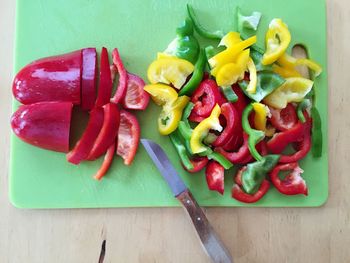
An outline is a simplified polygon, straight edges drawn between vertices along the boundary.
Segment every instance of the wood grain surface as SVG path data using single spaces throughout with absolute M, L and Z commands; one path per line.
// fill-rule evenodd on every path
M 187 216 L 182 208 L 129 209 L 51 210 L 16 210 L 8 201 L 8 172 L 11 104 L 11 91 L 15 14 L 15 0 L 0 0 L 0 108 L 1 150 L 0 159 L 0 263 L 32 262 L 36 263 L 45 262 L 86 263 L 99 261 L 102 243 L 106 238 L 104 262 L 209 262 L 201 247 Z M 350 2 L 346 0 L 329 0 L 327 9 L 328 19 L 329 115 L 329 159 L 330 191 L 328 203 L 320 208 L 261 209 L 257 208 L 211 208 L 205 210 L 207 217 L 233 255 L 236 263 L 251 262 L 304 262 L 330 262 L 341 263 L 350 262 L 350 176 L 348 170 L 350 166 L 350 137 L 347 133 L 350 126 L 349 114 L 350 110 L 350 62 Z

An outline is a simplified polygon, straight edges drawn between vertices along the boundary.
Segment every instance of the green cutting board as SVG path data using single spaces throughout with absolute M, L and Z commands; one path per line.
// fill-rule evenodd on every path
M 155 57 L 157 52 L 163 50 L 174 37 L 176 26 L 185 18 L 187 1 L 155 0 L 133 0 L 129 1 L 115 0 L 77 0 L 73 1 L 59 0 L 44 1 L 40 0 L 17 0 L 17 7 L 15 61 L 15 72 L 28 63 L 38 58 L 66 52 L 90 46 L 100 49 L 103 45 L 109 48 L 118 47 L 128 70 L 146 78 L 146 68 Z M 77 208 L 178 206 L 178 202 L 172 195 L 167 185 L 141 145 L 132 166 L 125 167 L 120 157 L 115 160 L 109 172 L 100 183 L 91 178 L 103 160 L 88 162 L 75 166 L 67 162 L 64 154 L 36 148 L 21 141 L 12 134 L 11 141 L 10 185 L 9 190 L 11 202 L 18 208 Z M 243 12 L 260 11 L 263 15 L 258 37 L 261 45 L 264 38 L 264 34 L 270 20 L 277 17 L 281 18 L 288 24 L 293 37 L 292 44 L 302 43 L 308 47 L 309 55 L 323 66 L 324 71 L 316 83 L 317 103 L 323 123 L 322 127 L 324 148 L 322 158 L 314 159 L 310 155 L 299 163 L 305 171 L 303 175 L 309 187 L 309 196 L 283 196 L 273 189 L 259 202 L 250 206 L 280 207 L 291 206 L 320 206 L 326 201 L 328 194 L 327 119 L 327 99 L 326 30 L 325 1 L 321 0 L 247 0 L 223 1 L 203 0 L 192 2 L 199 18 L 205 26 L 211 29 L 223 29 L 228 31 L 234 27 L 234 10 L 238 4 Z M 142 137 L 152 139 L 161 144 L 188 187 L 202 206 L 249 206 L 238 202 L 230 197 L 234 171 L 229 171 L 225 178 L 225 192 L 224 197 L 207 189 L 204 173 L 190 174 L 184 172 L 177 156 L 167 137 L 162 137 L 158 134 L 156 121 L 159 109 L 151 102 L 149 108 L 144 112 L 136 113 L 142 129 Z M 13 109 L 18 108 L 18 102 L 13 102 Z

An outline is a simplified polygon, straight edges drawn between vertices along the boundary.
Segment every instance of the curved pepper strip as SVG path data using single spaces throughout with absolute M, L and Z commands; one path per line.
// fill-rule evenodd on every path
M 291 163 L 283 164 L 278 165 L 271 171 L 270 176 L 271 181 L 278 191 L 283 194 L 288 195 L 295 195 L 302 194 L 308 196 L 308 190 L 304 179 L 300 175 L 303 171 L 296 162 Z M 283 180 L 280 179 L 279 174 L 282 171 L 290 171 L 291 169 L 291 173 L 286 176 Z
M 297 115 L 299 119 L 302 123 L 305 123 L 306 121 L 304 114 L 304 110 L 305 110 L 310 107 L 311 107 L 311 101 L 308 99 L 304 99 L 303 101 L 298 104 L 297 109 Z
M 196 32 L 201 36 L 205 38 L 212 39 L 221 39 L 224 35 L 224 34 L 221 30 L 213 31 L 214 32 L 209 31 L 202 26 L 199 22 L 194 12 L 193 7 L 189 4 L 187 4 L 187 11 L 188 15 L 191 19 L 195 28 Z
M 110 101 L 116 104 L 120 102 L 124 97 L 126 93 L 127 87 L 128 77 L 127 72 L 124 66 L 117 48 L 115 48 L 112 53 L 113 64 L 115 65 L 119 74 L 119 81 L 117 89 L 113 97 Z
M 99 180 L 101 180 L 104 175 L 106 174 L 109 169 L 114 157 L 115 149 L 116 146 L 114 142 L 108 149 L 104 158 L 103 162 L 101 166 L 97 172 L 94 176 L 94 179 Z
M 208 165 L 206 167 L 206 172 L 205 170 L 207 184 L 209 189 L 213 191 L 218 191 L 222 196 L 224 192 L 224 167 L 222 166 L 218 163 L 214 161 L 209 161 Z
M 185 147 L 181 141 L 180 137 L 177 131 L 175 131 L 169 135 L 170 138 L 172 143 L 174 146 L 180 158 L 183 165 L 186 169 L 186 170 L 190 170 L 194 169 L 194 167 L 190 160 L 189 155 L 188 157 L 186 149 Z
M 194 168 L 190 170 L 186 169 L 186 167 L 184 167 L 185 169 L 186 170 L 191 173 L 196 173 L 200 171 L 206 167 L 208 162 L 209 161 L 207 157 L 201 157 L 198 156 L 194 157 L 190 160 Z
M 269 108 L 271 115 L 270 121 L 273 127 L 280 131 L 284 131 L 288 130 L 297 124 L 297 119 L 298 121 L 297 114 L 295 108 L 292 103 L 290 103 L 283 109 L 276 109 L 272 107 L 269 107 Z
M 225 170 L 230 169 L 233 165 L 226 157 L 221 154 L 217 152 L 213 152 L 209 154 L 208 153 L 207 157 L 209 160 L 213 160 L 220 164 Z
M 265 136 L 265 133 L 261 131 L 253 129 L 251 127 L 248 119 L 250 114 L 253 110 L 253 104 L 249 104 L 245 109 L 243 112 L 242 117 L 242 123 L 243 129 L 248 135 L 249 136 L 248 141 L 248 147 L 250 152 L 254 158 L 258 161 L 259 161 L 263 158 L 262 157 L 259 153 L 256 148 L 256 144 L 263 140 Z
M 255 34 L 259 25 L 262 14 L 259 12 L 252 12 L 252 14 L 248 16 L 243 15 L 240 8 L 238 6 L 237 9 L 237 27 L 239 32 L 245 37 L 249 37 Z
M 248 85 L 246 89 L 247 92 L 251 94 L 254 94 L 256 92 L 257 80 L 257 73 L 255 65 L 252 59 L 250 58 L 247 65 L 249 73 L 249 76 L 250 80 Z
M 107 48 L 103 47 L 101 52 L 100 69 L 100 75 L 99 82 L 97 99 L 95 103 L 96 108 L 97 107 L 101 107 L 109 102 L 110 100 L 112 89 L 113 83 L 112 83 L 110 66 L 109 61 Z
M 298 77 L 302 77 L 302 76 L 297 70 L 290 68 L 282 67 L 278 65 L 274 64 L 273 65 L 272 67 L 274 72 L 278 74 L 284 78 Z
M 255 65 L 257 72 L 264 71 L 272 71 L 272 68 L 274 68 L 270 65 L 264 65 L 262 64 L 263 54 L 257 50 L 251 49 L 250 56 L 252 59 Z
M 293 70 L 296 71 L 296 67 L 301 65 L 306 66 L 314 72 L 314 76 L 316 77 L 320 75 L 322 72 L 322 67 L 314 61 L 309 59 L 301 58 L 295 58 L 291 56 L 286 53 L 285 53 L 278 59 L 277 63 L 285 69 L 293 71 Z
M 185 95 L 190 96 L 191 96 L 202 80 L 205 66 L 206 64 L 206 57 L 205 53 L 203 49 L 200 49 L 199 55 L 196 63 L 194 71 L 190 79 L 185 85 L 179 92 L 179 96 Z
M 258 130 L 262 130 L 260 131 L 266 132 L 266 124 L 268 115 L 270 114 L 269 109 L 268 107 L 261 103 L 255 103 L 257 102 L 253 103 L 253 108 L 255 112 L 254 119 L 254 127 Z
M 191 149 L 194 154 L 199 153 L 201 153 L 207 151 L 208 147 L 203 144 L 202 142 L 204 139 L 208 134 L 209 130 L 214 129 L 212 130 L 216 130 L 220 132 L 222 129 L 219 119 L 221 112 L 220 105 L 216 104 L 209 117 L 205 119 L 196 126 L 192 133 L 191 140 L 190 138 L 190 143 Z
M 217 46 L 224 46 L 228 48 L 242 41 L 241 36 L 240 38 L 240 33 L 231 31 L 225 35 L 220 41 L 219 45 Z
M 243 135 L 244 140 L 243 143 L 243 144 L 239 149 L 237 152 L 228 152 L 224 150 L 224 149 L 220 147 L 215 149 L 216 151 L 220 153 L 224 156 L 231 162 L 234 164 L 243 164 L 247 163 L 244 161 L 251 158 L 251 157 L 248 146 L 248 136 L 245 132 Z
M 312 125 L 312 155 L 317 158 L 317 157 L 321 157 L 322 153 L 322 131 L 321 118 L 319 113 L 316 107 L 312 107 L 311 109 Z

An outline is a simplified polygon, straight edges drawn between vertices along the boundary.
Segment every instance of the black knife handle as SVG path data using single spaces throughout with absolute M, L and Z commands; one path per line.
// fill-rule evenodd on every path
M 191 219 L 199 237 L 206 251 L 211 258 L 213 262 L 218 263 L 231 263 L 233 262 L 229 252 L 228 251 L 213 229 L 203 211 L 193 197 L 188 189 L 177 196 L 177 199 L 181 202 L 188 213 Z

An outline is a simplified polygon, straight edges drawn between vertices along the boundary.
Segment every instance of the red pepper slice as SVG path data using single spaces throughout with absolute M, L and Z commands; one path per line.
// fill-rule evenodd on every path
M 94 106 L 96 99 L 96 82 L 97 56 L 95 48 L 86 48 L 82 50 L 82 73 L 81 88 L 81 92 L 82 110 L 91 110 Z
M 103 162 L 101 166 L 97 172 L 94 176 L 95 179 L 97 180 L 101 180 L 103 176 L 107 173 L 112 163 L 115 151 L 115 143 L 113 143 L 108 149 L 105 155 Z
M 13 131 L 19 138 L 25 142 L 41 148 L 61 152 L 69 152 L 69 139 L 71 116 L 72 108 L 73 104 L 70 102 L 41 102 L 33 104 L 20 106 L 18 110 L 11 116 L 11 126 Z
M 112 53 L 113 63 L 116 67 L 118 71 L 119 75 L 119 81 L 118 86 L 116 92 L 113 97 L 110 101 L 116 104 L 120 102 L 124 97 L 126 93 L 127 87 L 128 77 L 127 72 L 120 57 L 119 52 L 117 48 L 115 48 Z
M 303 171 L 296 162 L 292 162 L 294 163 L 281 164 L 276 166 L 270 173 L 270 178 L 273 184 L 280 193 L 287 195 L 295 195 L 299 194 L 308 195 L 308 190 L 306 184 L 304 180 L 300 175 Z M 291 173 L 289 174 L 282 180 L 279 177 L 279 173 L 282 171 L 288 171 L 291 170 Z
M 262 183 L 259 189 L 255 194 L 251 195 L 247 194 L 242 188 L 242 183 L 241 178 L 243 171 L 247 169 L 246 165 L 245 167 L 244 165 L 237 173 L 235 177 L 235 184 L 233 185 L 231 193 L 233 198 L 241 202 L 248 203 L 253 203 L 258 201 L 259 200 L 268 192 L 270 185 L 269 181 L 265 179 Z
M 144 110 L 148 106 L 149 100 L 149 94 L 143 89 L 145 85 L 145 83 L 143 79 L 136 75 L 129 73 L 127 73 L 128 77 L 126 93 L 122 101 L 122 103 L 123 107 L 127 109 L 140 110 Z
M 299 142 L 296 142 L 296 150 L 298 151 L 293 154 L 289 155 L 281 155 L 279 162 L 281 163 L 285 163 L 296 162 L 300 160 L 306 156 L 307 155 L 311 148 L 311 138 L 310 134 L 305 134 L 303 141 Z
M 240 118 L 238 115 L 238 112 L 233 105 L 233 104 L 228 102 L 221 105 L 221 113 L 224 117 L 226 121 L 226 126 L 219 136 L 217 138 L 213 143 L 212 145 L 216 147 L 221 146 L 227 143 L 233 136 L 240 125 L 241 125 Z
M 130 165 L 134 159 L 139 144 L 140 138 L 140 127 L 137 118 L 132 114 L 124 110 L 120 110 L 120 122 L 118 134 L 117 151 L 117 155 L 121 156 L 124 160 L 124 165 Z
M 290 129 L 296 125 L 298 120 L 296 110 L 292 103 L 288 103 L 285 109 L 277 109 L 270 107 L 271 116 L 270 121 L 273 126 L 278 130 L 281 131 L 285 131 Z
M 98 158 L 104 154 L 113 142 L 115 142 L 118 132 L 120 120 L 120 114 L 117 105 L 109 103 L 103 106 L 104 114 L 104 118 L 102 127 L 87 158 L 89 160 L 94 160 Z
M 222 196 L 224 192 L 224 167 L 215 161 L 209 161 L 209 162 L 206 168 L 206 179 L 208 187 L 210 190 L 219 192 Z
M 194 105 L 193 109 L 189 118 L 190 121 L 196 121 L 191 117 L 194 115 L 206 118 L 209 117 L 210 114 L 215 105 L 217 104 L 221 105 L 226 102 L 224 98 L 221 94 L 219 88 L 214 80 L 208 79 L 204 79 L 200 84 L 191 97 L 191 101 Z
M 70 53 L 39 59 L 25 66 L 16 76 L 13 83 L 12 89 L 14 97 L 20 102 L 24 104 L 31 104 L 39 102 L 60 101 L 67 101 L 77 105 L 79 105 L 81 101 L 81 79 L 82 57 L 82 51 L 78 50 Z
M 202 170 L 207 165 L 208 161 L 209 161 L 207 157 L 195 157 L 191 159 L 191 162 L 194 168 L 190 170 L 187 169 L 183 166 L 185 170 L 191 173 L 196 173 Z
M 100 75 L 97 99 L 95 103 L 96 107 L 101 107 L 106 104 L 109 103 L 111 95 L 113 84 L 111 77 L 111 73 L 107 48 L 103 47 L 101 52 L 100 71 Z
M 238 98 L 236 102 L 233 102 L 233 104 L 237 110 L 240 115 L 240 117 L 243 111 L 247 105 L 248 104 L 247 99 L 247 98 L 238 84 L 233 84 L 232 87 L 233 91 L 234 91 Z
M 248 146 L 248 136 L 245 132 L 243 135 L 243 144 L 239 149 L 237 152 L 228 152 L 224 150 L 224 149 L 220 147 L 214 150 L 223 155 L 230 161 L 234 164 L 245 164 L 248 158 L 251 159 L 251 155 Z
M 93 146 L 96 139 L 99 134 L 103 124 L 104 113 L 102 108 L 94 108 L 90 113 L 90 117 L 86 128 L 82 136 L 71 151 L 66 155 L 67 161 L 74 164 L 78 164 L 87 158 Z

